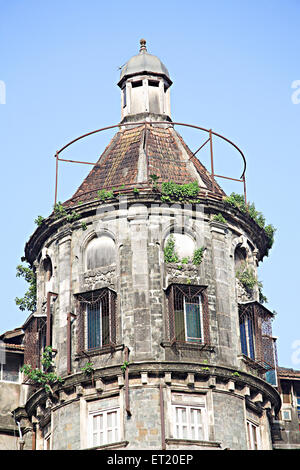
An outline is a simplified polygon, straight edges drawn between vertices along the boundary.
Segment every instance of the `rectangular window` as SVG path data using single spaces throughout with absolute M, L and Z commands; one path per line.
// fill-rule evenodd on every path
M 78 352 L 81 352 L 85 350 L 93 350 L 105 347 L 106 346 L 114 346 L 116 339 L 115 303 L 116 297 L 115 293 L 109 289 L 103 289 L 98 291 L 94 291 L 78 296 L 79 305 L 78 322 Z
M 299 423 L 300 421 L 300 394 L 298 391 L 297 395 L 297 399 L 296 397 L 297 401 L 297 409 Z
M 289 382 L 286 382 L 282 381 L 281 383 L 281 387 L 283 403 L 287 403 L 290 404 L 291 402 L 291 387 Z
M 291 410 L 282 410 L 282 419 L 286 421 L 291 421 Z
M 208 342 L 208 314 L 207 309 L 204 309 L 204 297 L 203 288 L 196 286 L 192 286 L 172 285 L 168 293 L 169 301 L 170 338 L 172 341 L 192 343 L 201 343 Z
M 254 324 L 253 320 L 254 319 L 249 316 L 246 315 L 241 318 L 240 319 L 240 334 L 241 342 L 242 354 L 249 357 L 254 360 L 255 359 L 254 340 Z
M 141 79 L 140 81 L 138 81 L 132 82 L 132 88 L 135 88 L 143 86 L 143 83 Z
M 178 439 L 197 440 L 205 440 L 206 438 L 204 430 L 204 421 L 205 407 L 187 406 L 177 405 L 173 405 L 174 433 L 174 437 Z
M 110 336 L 109 331 L 109 312 L 107 308 L 106 310 L 101 302 L 94 304 L 87 304 L 87 329 L 88 333 L 87 344 L 89 350 L 96 348 L 102 347 L 109 344 L 109 340 Z
M 248 442 L 248 446 L 250 450 L 258 450 L 261 448 L 259 426 L 254 424 L 250 421 L 247 421 L 247 426 Z
M 127 99 L 126 86 L 122 89 L 123 97 L 123 107 L 125 108 L 127 105 Z
M 152 80 L 148 80 L 148 85 L 154 87 L 159 87 L 159 81 Z
M 6 353 L 5 356 L 5 363 L 1 364 L 0 365 L 0 381 L 20 383 L 20 360 L 19 356 L 14 354 Z
M 111 409 L 90 413 L 89 417 L 90 443 L 90 447 L 96 447 L 109 444 L 120 441 L 120 412 L 119 407 L 115 409 Z

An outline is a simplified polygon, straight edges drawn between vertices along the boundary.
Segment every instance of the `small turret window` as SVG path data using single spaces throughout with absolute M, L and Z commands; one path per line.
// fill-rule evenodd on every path
M 126 90 L 126 86 L 122 89 L 123 95 L 123 107 L 125 108 L 127 105 L 127 97 Z
M 148 85 L 154 87 L 159 87 L 159 82 L 154 80 L 148 80 Z
M 132 88 L 134 88 L 141 87 L 143 84 L 142 80 L 138 81 L 132 82 Z

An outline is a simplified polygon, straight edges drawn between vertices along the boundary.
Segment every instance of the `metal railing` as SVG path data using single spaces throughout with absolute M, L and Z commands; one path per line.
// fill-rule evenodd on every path
M 246 179 L 245 175 L 246 171 L 246 160 L 243 153 L 236 144 L 224 136 L 209 129 L 190 124 L 170 121 L 158 121 L 152 122 L 144 121 L 140 122 L 121 123 L 114 125 L 104 127 L 84 134 L 74 139 L 62 147 L 61 149 L 57 150 L 54 156 L 56 160 L 55 187 L 54 205 L 57 203 L 58 183 L 58 170 L 59 162 L 63 162 L 83 164 L 97 166 L 97 162 L 88 162 L 68 159 L 59 157 L 63 151 L 76 142 L 97 133 L 115 128 L 130 127 L 130 128 L 144 126 L 146 131 L 147 126 L 161 125 L 176 126 L 174 125 L 188 127 L 208 133 L 208 137 L 192 154 L 189 159 L 195 157 L 209 142 L 210 146 L 210 172 L 212 179 L 212 193 L 216 193 L 215 182 L 216 177 L 238 182 L 243 183 L 243 189 L 245 202 L 247 205 L 246 184 Z M 243 170 L 240 179 L 214 173 L 214 166 L 213 137 L 220 138 L 235 148 L 241 156 L 243 163 Z M 146 154 L 147 160 L 149 156 Z M 112 189 L 108 187 L 105 189 Z M 125 186 L 125 191 L 126 189 L 126 183 Z

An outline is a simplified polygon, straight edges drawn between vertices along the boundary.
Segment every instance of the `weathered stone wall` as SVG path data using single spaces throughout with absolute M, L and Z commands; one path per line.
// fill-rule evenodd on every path
M 60 406 L 52 410 L 51 421 L 51 428 L 52 450 L 76 450 L 80 449 L 80 411 L 79 400 Z
M 55 358 L 58 374 L 66 377 L 67 355 L 67 312 L 77 313 L 74 294 L 107 287 L 117 292 L 116 326 L 117 350 L 81 357 L 77 356 L 78 323 L 72 319 L 72 372 L 77 374 L 87 361 L 91 361 L 97 371 L 101 370 L 107 375 L 106 369 L 115 365 L 118 369 L 124 361 L 124 345 L 129 348 L 129 364 L 143 364 L 144 373 L 155 370 L 155 363 L 166 361 L 173 363 L 178 375 L 177 385 L 188 394 L 193 386 L 191 367 L 202 364 L 201 368 L 222 365 L 230 369 L 229 375 L 247 368 L 238 357 L 241 353 L 239 335 L 238 303 L 241 293 L 237 289 L 234 261 L 234 250 L 238 243 L 246 243 L 252 266 L 256 269 L 255 246 L 240 225 L 222 224 L 211 221 L 210 215 L 202 210 L 199 220 L 189 206 L 185 211 L 178 207 L 129 207 L 125 203 L 111 214 L 111 206 L 85 218 L 88 230 L 83 230 L 78 222 L 60 229 L 44 246 L 44 255 L 50 255 L 53 267 L 51 290 L 58 293 L 57 301 L 52 300 L 53 324 L 53 346 L 57 351 Z M 208 303 L 210 345 L 202 350 L 196 349 L 177 349 L 168 344 L 168 308 L 165 289 L 172 283 L 206 286 Z M 197 444 L 194 448 L 218 448 L 247 449 L 245 399 L 243 394 L 229 393 L 227 384 L 211 392 L 215 385 L 215 377 L 211 376 L 204 388 L 207 395 L 207 411 L 209 418 L 209 437 L 207 443 Z M 143 386 L 138 386 L 140 380 L 131 378 L 129 394 L 132 417 L 127 416 L 124 410 L 124 382 L 121 386 L 120 399 L 122 414 L 122 439 L 128 443 L 127 449 L 161 448 L 160 404 L 158 382 L 154 386 L 145 378 Z M 75 398 L 65 403 L 56 404 L 51 411 L 52 449 L 78 449 L 87 445 L 82 436 L 86 429 L 86 409 L 82 411 L 86 398 Z M 196 247 L 205 246 L 203 260 L 199 267 L 190 262 L 179 266 L 164 263 L 164 243 L 171 230 L 180 231 L 185 218 L 191 221 L 187 225 L 189 236 L 194 238 Z M 113 238 L 116 248 L 116 264 L 87 271 L 83 255 L 90 239 L 107 233 Z M 38 274 L 38 305 L 45 305 L 45 294 L 44 275 L 39 265 Z M 193 443 L 180 443 L 168 435 L 168 448 L 192 448 Z M 264 422 L 264 446 L 269 447 L 268 423 Z M 109 380 L 105 374 L 105 394 L 110 390 Z M 111 398 L 102 398 L 101 407 Z

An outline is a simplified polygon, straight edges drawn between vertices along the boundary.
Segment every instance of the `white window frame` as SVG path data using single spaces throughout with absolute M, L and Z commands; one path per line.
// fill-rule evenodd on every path
M 202 299 L 200 295 L 196 296 L 198 299 L 200 322 L 200 327 L 201 337 L 199 338 L 188 337 L 187 330 L 186 311 L 186 303 L 190 303 L 191 302 L 186 302 L 186 297 L 185 295 L 183 299 L 184 301 L 184 313 L 183 311 L 184 317 L 185 337 L 186 342 L 197 343 L 203 343 L 203 338 L 204 334 L 203 329 L 203 316 L 202 303 Z M 198 341 L 193 341 L 196 340 Z
M 289 409 L 282 409 L 281 412 L 282 416 L 282 420 L 285 421 L 291 421 L 291 410 Z M 288 413 L 288 417 L 283 416 L 285 415 L 283 414 Z
M 201 441 L 208 441 L 207 423 L 206 408 L 204 403 L 195 405 L 194 404 L 178 403 L 172 403 L 173 417 L 173 437 L 176 439 L 190 440 Z M 179 409 L 185 409 L 186 413 L 187 419 L 186 423 L 177 420 L 177 415 L 176 411 Z M 201 426 L 197 426 L 192 416 L 193 411 L 200 411 L 201 417 Z M 185 438 L 183 435 L 182 428 L 184 424 L 186 424 L 187 430 L 187 434 Z M 179 432 L 177 432 L 177 426 L 179 426 Z M 200 436 L 199 429 L 201 427 L 201 434 Z M 192 433 L 194 427 L 194 438 Z
M 46 450 L 51 450 L 51 432 L 49 432 L 46 436 L 45 434 L 43 445 L 43 449 Z M 49 444 L 49 449 L 48 447 Z
M 250 420 L 247 420 L 247 437 L 249 450 L 260 450 L 261 448 L 261 442 L 260 429 L 259 425 L 255 423 Z M 254 434 L 255 432 L 256 438 L 256 444 L 255 446 Z
M 120 407 L 114 407 L 101 410 L 98 410 L 90 412 L 88 418 L 88 443 L 89 447 L 96 447 L 103 446 L 115 443 L 120 441 L 121 432 L 120 411 Z M 99 429 L 94 432 L 94 419 L 103 415 L 103 432 Z M 107 417 L 109 413 L 116 413 L 115 421 L 116 425 L 108 429 L 107 422 Z M 114 439 L 110 442 L 108 442 L 108 431 L 112 430 L 114 434 Z M 101 431 L 103 434 L 103 440 L 100 444 L 100 437 Z M 94 443 L 94 437 L 95 433 L 97 436 L 97 444 Z
M 21 381 L 21 374 L 20 365 L 20 361 L 19 361 L 18 378 L 16 381 L 8 380 L 3 378 L 3 366 L 5 366 L 6 365 L 0 362 L 0 382 L 10 383 L 19 384 Z M 18 357 L 17 355 L 13 355 L 13 356 Z M 7 352 L 6 354 L 8 354 Z

